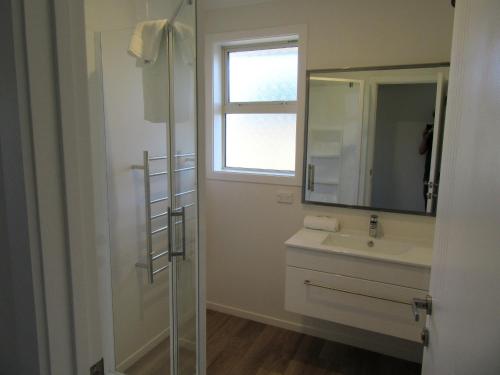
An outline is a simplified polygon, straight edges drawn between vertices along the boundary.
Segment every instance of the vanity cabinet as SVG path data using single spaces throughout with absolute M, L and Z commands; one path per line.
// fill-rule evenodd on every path
M 382 261 L 378 259 L 369 259 L 345 254 L 288 246 L 285 295 L 285 306 L 286 310 L 304 315 L 421 343 L 421 333 L 425 323 L 426 314 L 420 314 L 420 321 L 416 323 L 412 310 L 412 298 L 424 298 L 428 294 L 430 271 L 430 267 Z

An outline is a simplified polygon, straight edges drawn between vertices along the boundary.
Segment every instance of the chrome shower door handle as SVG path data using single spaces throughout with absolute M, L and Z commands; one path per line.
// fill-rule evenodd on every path
M 186 258 L 186 228 L 185 211 L 185 207 L 183 206 L 181 210 L 182 222 L 182 255 L 184 261 Z
M 171 209 L 169 206 L 167 209 L 167 222 L 168 232 L 167 241 L 168 261 L 171 262 L 173 254 L 172 250 L 172 214 Z
M 174 211 L 170 208 L 167 209 L 168 215 L 168 220 L 169 232 L 168 241 L 169 261 L 171 262 L 174 257 L 178 256 L 182 256 L 184 261 L 186 257 L 186 235 L 185 212 L 185 208 L 184 206 L 178 211 Z M 181 251 L 178 252 L 173 250 L 172 246 L 172 242 L 171 240 L 173 231 L 175 228 L 176 223 L 172 219 L 172 217 L 181 217 L 182 233 L 182 241 L 181 239 L 182 246 Z

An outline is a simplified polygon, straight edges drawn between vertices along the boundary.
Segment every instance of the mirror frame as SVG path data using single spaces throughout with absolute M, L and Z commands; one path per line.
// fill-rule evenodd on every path
M 416 69 L 450 67 L 450 62 L 439 62 L 437 63 L 427 63 L 419 64 L 397 65 L 377 66 L 359 67 L 338 68 L 326 69 L 308 69 L 306 72 L 306 87 L 304 121 L 304 138 L 303 159 L 301 203 L 305 204 L 325 206 L 330 206 L 370 211 L 376 211 L 416 215 L 420 216 L 435 217 L 437 209 L 437 202 L 435 208 L 432 213 L 417 211 L 370 207 L 371 206 L 351 205 L 338 203 L 320 202 L 311 201 L 306 199 L 307 160 L 308 150 L 308 128 L 309 114 L 310 78 L 311 74 L 324 73 L 338 73 L 362 71 L 391 70 Z M 446 111 L 443 111 L 443 121 L 446 115 Z M 442 136 L 444 137 L 444 132 Z

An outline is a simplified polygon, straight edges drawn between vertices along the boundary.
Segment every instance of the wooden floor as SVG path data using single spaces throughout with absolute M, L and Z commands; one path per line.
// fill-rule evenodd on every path
M 415 375 L 420 374 L 420 365 L 349 346 L 328 341 L 212 311 L 207 311 L 207 375 L 357 375 Z M 168 375 L 168 358 L 165 357 L 167 352 L 164 346 L 161 350 L 155 349 L 125 373 L 128 375 Z M 182 375 L 193 374 L 192 369 L 186 368 Z
M 420 365 L 367 351 L 270 326 L 215 312 L 207 311 L 207 375 L 276 375 L 280 374 L 293 375 L 305 374 L 310 375 L 356 375 L 360 374 L 367 375 L 377 374 L 392 375 L 420 374 Z

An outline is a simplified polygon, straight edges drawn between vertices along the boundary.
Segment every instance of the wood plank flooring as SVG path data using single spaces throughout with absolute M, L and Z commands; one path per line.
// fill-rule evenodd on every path
M 169 339 L 167 338 L 133 365 L 125 371 L 125 375 L 170 375 L 170 350 Z M 196 371 L 196 356 L 195 349 L 182 347 L 182 342 L 179 351 L 180 363 L 180 367 L 179 371 L 180 375 L 194 375 Z
M 207 314 L 207 375 L 416 375 L 420 374 L 420 365 L 345 345 L 324 340 L 209 310 Z M 164 343 L 147 355 L 126 372 L 127 375 L 169 375 L 168 344 Z M 188 367 L 181 370 L 182 375 L 194 375 L 193 369 Z
M 391 357 L 333 342 L 239 318 L 212 311 L 207 311 L 207 375 L 216 375 L 351 375 L 415 375 L 420 374 L 420 365 Z

